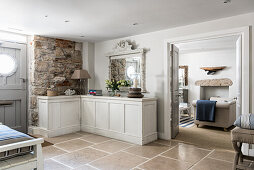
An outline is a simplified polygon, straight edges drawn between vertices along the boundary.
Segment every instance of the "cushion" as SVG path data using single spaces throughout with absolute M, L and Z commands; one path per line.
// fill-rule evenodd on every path
M 254 130 L 244 129 L 238 127 L 234 128 L 231 132 L 231 139 L 232 141 L 245 143 L 254 144 Z
M 254 129 L 254 114 L 244 114 L 239 117 L 237 119 L 234 123 L 235 126 L 245 129 Z
M 0 146 L 24 141 L 34 139 L 28 135 L 25 134 L 12 129 L 4 125 L 0 125 Z M 27 147 L 17 148 L 16 149 L 7 151 L 5 152 L 0 152 L 0 160 L 3 160 L 11 158 L 15 156 L 21 155 L 32 152 L 33 151 L 33 147 L 31 146 Z

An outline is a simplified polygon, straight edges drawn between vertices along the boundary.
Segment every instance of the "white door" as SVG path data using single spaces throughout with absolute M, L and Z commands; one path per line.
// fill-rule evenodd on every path
M 0 122 L 14 129 L 18 130 L 22 132 L 27 132 L 27 116 L 26 89 L 26 59 L 26 45 L 22 44 L 13 43 L 5 42 L 1 42 L 0 45 Z
M 169 65 L 170 63 L 170 68 L 171 76 L 170 74 L 171 79 L 170 84 L 171 104 L 171 138 L 175 138 L 179 132 L 179 81 L 178 77 L 179 65 L 179 50 L 175 45 L 171 44 L 170 51 L 170 60 Z

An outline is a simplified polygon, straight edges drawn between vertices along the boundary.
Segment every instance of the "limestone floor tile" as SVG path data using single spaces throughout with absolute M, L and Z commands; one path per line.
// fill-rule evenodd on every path
M 46 146 L 48 147 L 43 147 L 42 150 L 44 158 L 44 159 L 48 159 L 53 157 L 56 156 L 66 153 L 68 153 L 64 151 L 53 146 Z
M 139 166 L 141 168 L 147 170 L 186 170 L 192 166 L 192 164 L 191 163 L 183 162 L 185 161 L 180 161 L 164 157 L 158 156 Z
M 85 136 L 92 135 L 92 134 L 87 132 L 82 131 L 76 132 L 76 133 L 83 135 L 81 136 Z
M 171 147 L 163 145 L 156 143 L 151 143 L 149 144 L 141 146 L 137 145 L 136 145 L 132 147 L 125 150 L 126 152 L 130 153 L 144 157 L 149 158 L 151 158 L 171 148 Z
M 143 162 L 147 160 L 147 159 L 133 155 L 128 153 L 122 152 L 118 152 L 100 159 L 95 161 L 91 163 L 92 166 L 102 170 L 128 170 L 135 167 Z
M 131 146 L 133 145 L 124 142 L 113 140 L 105 142 L 98 144 L 97 144 L 93 146 L 92 147 L 97 149 L 112 153 L 122 150 Z
M 85 147 L 87 147 L 94 144 L 92 144 L 92 143 L 84 141 L 85 140 L 77 139 L 73 139 L 75 140 L 71 140 L 64 142 L 56 144 L 54 145 L 64 150 L 69 151 L 73 151 L 81 149 Z
M 227 161 L 232 162 L 234 161 L 234 157 L 235 153 L 234 151 L 222 150 L 215 150 L 215 151 L 211 153 L 208 157 L 217 159 L 222 160 L 223 160 Z
M 92 135 L 83 136 L 81 139 L 85 140 L 92 143 L 101 143 L 112 139 L 110 138 L 109 138 L 102 136 L 91 134 Z
M 56 157 L 52 158 L 55 160 L 65 164 L 73 168 L 77 168 L 78 167 L 86 164 L 87 163 L 102 157 L 107 155 L 107 153 L 90 148 L 84 148 L 84 149 L 76 151 L 63 155 Z
M 75 170 L 97 170 L 97 169 L 92 167 L 88 165 L 83 165 L 83 166 L 76 168 L 72 169 Z
M 198 148 L 196 146 L 185 144 L 180 144 L 168 151 L 161 155 L 168 157 L 184 161 L 186 162 L 195 163 L 202 159 L 203 158 L 208 154 L 212 151 L 210 151 Z
M 205 159 L 201 161 L 192 168 L 192 170 L 232 170 L 233 163 L 231 163 L 224 161 L 217 160 L 209 158 L 205 158 Z
M 167 140 L 159 139 L 154 142 L 157 143 L 169 146 L 175 146 L 179 144 L 179 143 L 183 143 L 183 142 L 172 140 Z
M 61 142 L 62 142 L 73 139 L 82 137 L 82 135 L 77 133 L 70 133 L 72 134 L 68 134 L 64 135 L 51 138 L 45 138 L 46 141 L 47 139 L 47 141 L 52 143 L 55 144 Z
M 44 162 L 44 170 L 70 170 L 70 168 L 64 165 L 50 159 L 46 160 Z

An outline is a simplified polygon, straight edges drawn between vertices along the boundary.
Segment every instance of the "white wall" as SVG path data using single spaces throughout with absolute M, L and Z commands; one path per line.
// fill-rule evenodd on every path
M 196 24 L 165 30 L 133 36 L 118 39 L 95 43 L 95 59 L 94 63 L 95 77 L 94 77 L 96 89 L 101 89 L 105 90 L 105 86 L 104 81 L 108 76 L 108 60 L 105 56 L 105 54 L 111 51 L 114 46 L 119 40 L 123 40 L 127 39 L 133 41 L 135 41 L 139 48 L 145 48 L 149 49 L 146 55 L 146 78 L 147 90 L 150 92 L 145 95 L 148 96 L 158 97 L 158 130 L 161 136 L 164 134 L 164 125 L 163 121 L 164 119 L 164 106 L 163 102 L 164 96 L 164 54 L 164 43 L 165 39 L 168 39 L 186 36 L 189 35 L 198 34 L 217 31 L 222 30 L 235 28 L 252 25 L 251 30 L 253 33 L 254 19 L 254 12 L 249 14 L 241 15 L 217 20 Z M 254 54 L 254 44 L 250 44 L 251 53 L 250 64 L 250 100 L 251 106 L 253 103 L 253 94 L 252 89 L 254 82 L 252 71 L 252 67 L 254 66 L 254 62 L 252 58 Z M 254 35 L 250 33 L 251 37 L 250 40 L 253 41 L 254 39 Z M 254 112 L 254 107 L 250 106 L 253 112 Z
M 83 50 L 82 53 L 83 66 L 82 67 L 87 70 L 91 77 L 95 77 L 94 74 L 94 65 L 95 67 L 94 62 L 94 43 L 87 42 L 83 42 L 82 45 Z M 88 82 L 88 89 L 93 88 L 94 88 L 95 79 L 89 79 Z
M 236 82 L 235 84 L 236 78 L 236 53 L 235 48 L 231 48 L 233 49 L 217 50 L 207 51 L 203 51 L 192 53 L 187 53 L 181 54 L 181 48 L 180 50 L 179 61 L 179 65 L 187 65 L 188 67 L 188 92 L 189 96 L 188 100 L 190 104 L 194 100 L 195 100 L 199 99 L 199 95 L 200 87 L 195 85 L 196 80 L 213 79 L 228 78 L 232 80 L 233 81 L 233 85 L 229 87 L 229 93 L 227 97 L 233 98 L 236 97 Z M 208 66 L 224 66 L 228 67 L 223 70 L 217 72 L 213 75 L 207 75 L 207 72 L 199 68 L 201 67 L 205 67 Z

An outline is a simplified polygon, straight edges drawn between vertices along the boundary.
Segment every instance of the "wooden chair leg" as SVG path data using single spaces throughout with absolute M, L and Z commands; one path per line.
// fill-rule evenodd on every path
M 195 125 L 198 127 L 199 127 L 199 124 Z
M 239 143 L 239 146 L 238 143 L 239 142 L 233 141 L 235 142 L 231 142 L 233 143 L 233 147 L 235 151 L 235 155 L 234 159 L 233 170 L 237 170 L 237 166 L 239 162 L 239 157 L 242 157 L 241 146 L 242 148 L 242 143 Z
M 235 153 L 234 162 L 233 166 L 233 170 L 237 170 L 236 166 L 238 165 L 239 155 L 239 153 Z

